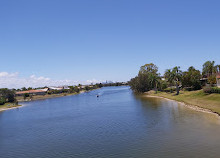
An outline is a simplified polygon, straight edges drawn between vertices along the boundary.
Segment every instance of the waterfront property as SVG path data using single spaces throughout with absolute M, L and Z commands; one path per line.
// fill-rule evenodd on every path
M 61 90 L 59 91 L 63 90 L 67 90 L 71 89 L 67 86 L 57 86 L 59 87 L 54 86 L 50 86 L 49 88 L 48 86 L 49 90 L 59 90 L 57 91 Z
M 40 89 L 32 90 L 22 91 L 16 92 L 16 96 L 23 96 L 24 94 L 35 95 L 44 95 L 48 92 L 48 88 L 43 88 L 45 89 Z
M 219 135 L 220 129 L 220 125 L 219 118 L 212 114 L 200 112 L 191 109 L 172 101 L 163 100 L 163 99 L 145 97 L 145 95 L 136 95 L 127 87 L 123 86 L 121 87 L 106 87 L 82 94 L 66 97 L 22 103 L 24 106 L 20 109 L 14 109 L 0 113 L 0 152 L 1 158 L 15 158 L 26 157 L 30 158 L 34 157 L 43 158 L 59 158 L 63 157 L 80 158 L 94 157 L 101 158 L 128 158 L 126 157 L 139 158 L 156 157 L 160 158 L 187 157 L 197 157 L 201 158 L 214 157 L 219 157 L 220 153 L 219 147 L 220 145 L 220 139 Z M 99 94 L 99 99 L 95 96 Z

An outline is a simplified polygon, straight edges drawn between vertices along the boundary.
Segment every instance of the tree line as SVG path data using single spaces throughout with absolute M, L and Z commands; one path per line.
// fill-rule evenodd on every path
M 50 95 L 52 94 L 69 93 L 80 93 L 80 91 L 88 91 L 103 87 L 112 86 L 118 86 L 127 85 L 127 83 L 119 82 L 115 82 L 117 83 L 99 83 L 88 85 L 83 86 L 80 84 L 77 86 L 69 86 L 68 85 L 69 89 L 55 90 L 50 90 L 46 93 Z M 36 88 L 28 87 L 29 88 L 23 87 L 19 89 L 10 89 L 4 88 L 0 89 L 0 105 L 3 105 L 8 102 L 12 103 L 16 103 L 17 105 L 16 94 L 15 96 L 16 91 L 24 91 L 36 89 L 40 89 L 49 88 L 45 86 L 46 87 L 40 87 Z M 28 97 L 32 98 L 33 96 L 28 93 L 24 93 L 26 94 L 23 94 L 24 100 Z
M 1 90 L 0 88 L 0 105 L 2 105 L 6 103 L 6 102 L 10 102 L 18 104 L 17 103 L 15 96 L 15 92 L 12 90 L 10 90 L 6 88 L 2 88 Z
M 198 90 L 202 88 L 206 83 L 210 85 L 210 86 L 214 86 L 216 83 L 216 74 L 220 72 L 220 65 L 215 65 L 215 61 L 208 61 L 203 64 L 203 66 L 202 73 L 201 71 L 196 69 L 192 66 L 189 67 L 187 71 L 182 71 L 179 66 L 169 69 L 166 70 L 163 76 L 162 77 L 158 71 L 158 67 L 154 64 L 152 63 L 141 66 L 138 75 L 130 80 L 129 84 L 131 88 L 134 92 L 142 92 L 140 93 L 146 92 L 150 90 L 161 91 L 167 90 L 167 89 L 171 91 L 174 90 L 176 91 L 176 95 L 178 95 L 181 88 L 183 89 L 183 88 L 187 90 Z M 175 87 L 175 89 L 172 88 Z

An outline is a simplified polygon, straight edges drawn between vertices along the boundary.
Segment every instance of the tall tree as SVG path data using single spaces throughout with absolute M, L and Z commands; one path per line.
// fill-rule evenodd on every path
M 157 93 L 158 86 L 159 88 L 161 77 L 160 79 L 159 75 L 152 73 L 149 75 L 149 78 L 150 86 L 151 84 Z
M 192 66 L 190 67 L 189 67 L 187 71 L 183 72 L 182 81 L 183 88 L 184 87 L 190 87 L 195 90 L 201 89 L 201 84 L 200 80 L 201 78 L 201 74 L 199 70 L 197 70 Z
M 165 75 L 165 77 L 171 84 L 174 83 L 176 87 L 176 95 L 179 95 L 179 86 L 182 76 L 182 70 L 181 72 L 180 67 L 176 67 L 178 66 L 174 67 L 171 71 L 171 69 L 166 70 Z
M 158 73 L 158 67 L 152 63 L 148 64 L 146 64 L 140 67 L 140 69 L 138 74 L 139 75 L 134 78 L 130 80 L 129 84 L 132 90 L 136 92 L 145 92 L 150 90 L 154 88 L 157 88 L 159 74 Z
M 8 102 L 12 102 L 16 101 L 15 96 L 15 92 L 6 88 L 2 88 L 4 89 L 0 89 L 0 97 L 2 98 L 6 98 L 4 99 Z
M 217 67 L 215 65 L 215 61 L 206 61 L 203 65 L 203 69 L 202 74 L 207 76 L 208 77 L 212 76 L 213 75 L 217 72 Z
M 146 73 L 144 74 L 148 73 L 157 74 L 158 70 L 158 67 L 152 63 L 148 64 L 146 64 L 140 67 L 139 73 Z

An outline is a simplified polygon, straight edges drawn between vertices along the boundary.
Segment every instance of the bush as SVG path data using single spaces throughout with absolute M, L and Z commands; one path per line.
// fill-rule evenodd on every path
M 204 93 L 208 93 L 211 94 L 212 92 L 212 88 L 207 86 L 203 88 Z
M 211 90 L 212 88 L 212 93 L 219 93 L 220 95 L 220 88 L 216 87 L 212 87 Z
M 220 94 L 220 88 L 216 87 L 204 87 L 203 89 L 204 93 L 209 93 L 209 94 L 213 93 L 217 93 Z

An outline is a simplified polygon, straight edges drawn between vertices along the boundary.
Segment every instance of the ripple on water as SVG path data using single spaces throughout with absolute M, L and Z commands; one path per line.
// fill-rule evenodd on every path
M 220 147 L 220 124 L 219 118 L 213 115 L 195 111 L 191 109 L 174 102 L 155 98 L 145 98 L 138 96 L 134 96 L 128 87 L 108 87 L 78 95 L 37 101 L 26 103 L 25 107 L 0 113 L 0 152 L 1 158 L 25 157 L 32 158 L 40 157 L 55 158 L 62 158 L 71 157 L 75 158 L 86 157 L 94 158 L 101 157 L 115 158 L 128 157 L 136 158 L 157 157 L 218 157 L 220 154 L 219 145 Z M 99 98 L 95 97 L 97 93 L 101 96 Z

